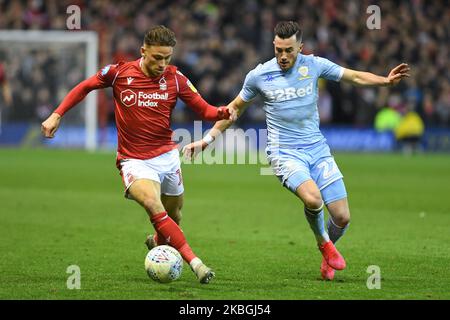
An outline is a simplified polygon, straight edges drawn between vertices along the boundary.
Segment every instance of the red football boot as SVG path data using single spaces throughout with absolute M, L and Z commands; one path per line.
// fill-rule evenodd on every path
M 319 250 L 320 250 L 324 258 L 329 266 L 336 270 L 341 270 L 345 269 L 346 265 L 345 261 L 341 254 L 338 251 L 332 242 L 333 241 L 329 241 L 324 244 L 319 246 Z
M 325 259 L 326 258 L 323 258 L 320 269 L 321 275 L 324 280 L 330 280 L 330 281 L 334 279 L 335 271 L 332 267 L 329 266 Z

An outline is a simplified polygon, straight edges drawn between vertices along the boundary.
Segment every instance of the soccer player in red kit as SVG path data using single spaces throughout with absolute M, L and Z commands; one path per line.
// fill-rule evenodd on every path
M 101 88 L 112 87 L 115 103 L 115 117 L 118 135 L 117 166 L 124 182 L 126 197 L 135 200 L 145 209 L 156 232 L 154 236 L 148 236 L 146 243 L 149 249 L 157 245 L 168 244 L 177 249 L 194 272 L 201 283 L 208 283 L 216 274 L 193 253 L 179 226 L 184 191 L 181 173 L 179 155 L 176 144 L 171 138 L 170 117 L 178 97 L 182 100 L 205 120 L 212 121 L 231 118 L 227 107 L 216 108 L 208 104 L 200 95 L 188 79 L 174 65 L 169 65 L 176 42 L 174 32 L 163 26 L 155 26 L 145 36 L 141 52 L 142 57 L 135 61 L 106 66 L 95 75 L 85 80 L 72 89 L 54 112 L 42 124 L 43 135 L 48 138 L 52 138 L 59 126 L 61 117 L 71 108 L 81 101 L 90 91 Z

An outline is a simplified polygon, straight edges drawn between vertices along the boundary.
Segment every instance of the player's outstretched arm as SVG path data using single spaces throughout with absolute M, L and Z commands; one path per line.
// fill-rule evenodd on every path
M 360 71 L 349 69 L 345 69 L 343 74 L 342 79 L 343 80 L 357 86 L 390 86 L 397 85 L 402 79 L 410 76 L 409 72 L 410 70 L 408 64 L 402 63 L 391 70 L 386 77 L 373 74 L 374 73 Z
M 211 143 L 237 120 L 237 119 L 245 110 L 250 103 L 243 101 L 238 95 L 232 102 L 227 105 L 228 113 L 229 111 L 230 116 L 229 120 L 223 120 L 217 121 L 213 127 L 203 139 L 193 142 L 183 147 L 182 153 L 185 158 L 192 160 Z
M 80 83 L 69 92 L 58 107 L 41 125 L 41 131 L 44 137 L 49 138 L 53 138 L 60 124 L 60 120 L 65 113 L 84 99 L 89 92 L 95 89 L 102 88 L 103 84 L 98 80 L 97 76 L 93 76 L 85 80 Z

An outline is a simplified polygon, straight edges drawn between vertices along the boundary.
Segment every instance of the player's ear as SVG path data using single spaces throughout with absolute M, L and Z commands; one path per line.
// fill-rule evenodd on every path
M 140 49 L 141 55 L 143 57 L 145 57 L 145 49 L 142 45 Z
M 303 43 L 300 43 L 299 46 L 298 53 L 300 53 L 303 49 Z

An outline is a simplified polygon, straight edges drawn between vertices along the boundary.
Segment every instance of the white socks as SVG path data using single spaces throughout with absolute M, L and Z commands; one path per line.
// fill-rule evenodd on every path
M 191 259 L 190 266 L 193 269 L 191 270 L 195 270 L 198 265 L 202 264 L 202 260 L 201 262 L 200 258 L 197 257 L 195 258 L 192 260 Z
M 310 209 L 305 206 L 304 210 L 306 219 L 309 223 L 318 243 L 321 244 L 330 241 L 328 234 L 325 229 L 324 222 L 324 214 L 323 207 L 324 205 L 322 201 L 322 205 L 317 209 Z

